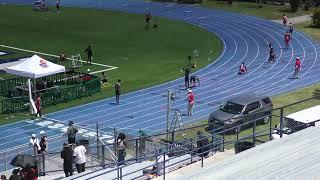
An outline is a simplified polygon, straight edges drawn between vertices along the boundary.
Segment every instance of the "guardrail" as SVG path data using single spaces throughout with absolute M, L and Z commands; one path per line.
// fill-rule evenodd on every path
M 279 108 L 274 109 L 274 113 L 269 116 L 269 122 L 261 128 L 259 123 L 261 119 L 268 116 L 256 118 L 254 120 L 241 124 L 235 126 L 231 128 L 225 129 L 222 127 L 218 129 L 214 129 L 207 134 L 204 138 L 210 139 L 210 149 L 205 151 L 217 152 L 217 150 L 222 151 L 226 149 L 231 148 L 236 144 L 245 140 L 249 140 L 254 145 L 268 141 L 272 139 L 272 134 L 276 131 L 281 134 L 283 133 L 285 115 L 284 114 L 287 107 L 288 111 L 294 106 L 310 100 L 316 100 L 318 103 L 318 99 L 310 98 L 309 99 Z M 127 144 L 128 144 L 127 149 L 131 153 L 132 157 L 125 160 L 124 163 L 130 164 L 147 160 L 155 160 L 158 154 L 157 151 L 162 148 L 166 149 L 166 154 L 169 154 L 173 156 L 177 156 L 189 154 L 192 152 L 198 152 L 199 148 L 195 144 L 200 141 L 199 137 L 192 138 L 187 138 L 182 141 L 178 140 L 177 136 L 184 132 L 193 130 L 197 128 L 204 128 L 209 126 L 208 122 L 207 124 L 195 125 L 189 127 L 177 129 L 167 133 L 160 133 L 150 136 L 133 137 L 126 140 Z M 100 145 L 95 148 L 96 149 L 92 155 L 96 157 L 101 164 L 87 167 L 88 168 L 105 168 L 117 166 L 119 162 L 115 162 L 117 155 L 117 145 L 115 142 L 111 143 L 107 143 L 104 141 L 99 141 Z M 126 175 L 122 173 L 121 169 L 126 166 L 120 166 L 111 171 L 118 171 L 118 178 L 125 177 Z M 190 164 L 197 157 L 199 157 L 199 154 L 191 154 L 190 159 Z M 54 171 L 47 171 L 44 168 L 44 173 L 59 172 L 63 169 L 58 169 Z M 155 147 L 152 149 L 143 147 L 145 143 L 150 144 L 146 146 Z M 169 141 L 163 142 L 161 140 L 166 138 L 168 133 Z M 248 129 L 245 131 L 235 131 L 236 129 L 243 129 L 243 127 Z M 278 129 L 273 125 L 281 123 Z M 230 135 L 229 131 L 233 131 L 236 133 L 231 135 Z M 11 152 L 17 152 L 16 150 L 12 149 Z M 115 130 L 114 136 L 115 138 L 117 134 Z M 89 149 L 93 149 L 92 145 Z M 0 152 L 2 154 L 8 152 Z M 257 127 L 259 128 L 257 132 Z M 203 162 L 203 157 L 201 157 Z

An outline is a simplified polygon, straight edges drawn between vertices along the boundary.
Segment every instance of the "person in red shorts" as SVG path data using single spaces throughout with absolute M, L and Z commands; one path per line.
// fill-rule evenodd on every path
M 290 39 L 291 41 L 291 36 L 289 32 L 287 31 L 284 36 L 285 43 L 286 45 L 286 49 L 288 49 L 289 43 Z
M 240 65 L 238 74 L 240 74 L 241 75 L 246 73 L 247 71 L 247 69 L 244 63 L 244 62 Z
M 296 79 L 299 79 L 301 68 L 301 62 L 299 57 L 296 58 L 295 66 L 294 77 L 292 78 Z
M 188 90 L 187 101 L 188 99 L 188 109 L 187 116 L 191 116 L 192 114 L 194 103 L 194 93 L 193 95 L 192 90 Z

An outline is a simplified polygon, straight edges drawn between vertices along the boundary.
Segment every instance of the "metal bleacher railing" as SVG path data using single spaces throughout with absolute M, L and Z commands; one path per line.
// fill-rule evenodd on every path
M 117 145 L 115 141 L 118 133 L 114 130 L 113 138 L 108 140 L 104 139 L 100 139 L 100 132 L 97 125 L 97 136 L 89 141 L 87 148 L 88 150 L 88 156 L 92 163 L 87 165 L 87 169 L 94 168 L 95 176 L 99 176 L 108 173 L 117 174 L 113 179 L 132 178 L 141 178 L 145 175 L 141 173 L 144 169 L 153 167 L 157 162 L 142 166 L 135 170 L 128 172 L 123 170 L 127 167 L 136 163 L 150 161 L 156 161 L 158 156 L 163 153 L 159 153 L 159 149 L 164 149 L 164 154 L 167 154 L 171 157 L 163 162 L 163 170 L 162 174 L 164 178 L 167 172 L 184 165 L 192 163 L 201 160 L 201 166 L 203 166 L 204 154 L 208 152 L 214 153 L 218 151 L 223 151 L 234 147 L 236 153 L 249 147 L 242 147 L 244 141 L 250 142 L 250 148 L 258 144 L 263 143 L 272 139 L 272 134 L 277 130 L 282 138 L 285 116 L 287 110 L 289 111 L 297 106 L 298 107 L 304 103 L 310 101 L 319 102 L 318 97 L 312 97 L 295 103 L 274 109 L 272 114 L 268 116 L 270 120 L 266 125 L 260 125 L 261 120 L 265 117 L 255 118 L 251 121 L 226 129 L 222 127 L 217 129 L 209 130 L 203 136 L 193 137 L 188 137 L 179 141 L 178 136 L 188 131 L 200 128 L 205 129 L 210 124 L 204 124 L 182 128 L 170 131 L 168 135 L 169 139 L 164 140 L 168 133 L 160 133 L 153 135 L 140 135 L 139 137 L 129 136 L 126 140 L 126 148 L 127 154 L 125 162 L 117 162 Z M 63 172 L 62 168 L 48 169 L 45 163 L 53 157 L 60 153 L 58 150 L 42 156 L 44 160 L 42 171 L 48 175 L 57 172 Z M 20 146 L 20 150 L 14 149 L 4 152 L 0 152 L 0 157 L 4 157 L 13 154 L 22 153 Z M 200 147 L 199 144 L 204 139 L 209 139 L 209 143 Z M 9 162 L 9 158 L 3 158 L 0 162 Z M 246 131 L 237 131 L 237 129 L 246 129 Z M 88 176 L 88 174 L 84 174 L 79 176 Z M 279 127 L 273 126 L 280 123 Z M 50 143 L 54 139 L 48 139 Z M 172 159 L 177 159 L 174 163 Z M 230 132 L 236 133 L 230 135 Z M 123 164 L 119 166 L 118 163 Z M 296 126 L 300 126 L 298 123 Z M 297 127 L 296 129 L 301 129 Z M 167 163 L 171 161 L 172 163 Z

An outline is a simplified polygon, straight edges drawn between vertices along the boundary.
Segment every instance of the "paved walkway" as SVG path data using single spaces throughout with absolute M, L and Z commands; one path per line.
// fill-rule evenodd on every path
M 309 21 L 313 18 L 310 17 L 312 16 L 310 13 L 309 15 L 299 16 L 290 18 L 289 16 L 288 21 L 289 22 L 293 22 L 293 24 L 301 23 L 304 22 Z M 282 24 L 282 20 L 280 19 L 278 20 L 270 20 L 277 23 Z

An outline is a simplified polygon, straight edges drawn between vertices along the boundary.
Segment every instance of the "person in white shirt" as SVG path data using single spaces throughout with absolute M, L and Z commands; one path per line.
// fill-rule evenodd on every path
M 85 171 L 86 155 L 85 156 L 86 151 L 85 147 L 79 143 L 79 141 L 76 142 L 77 147 L 74 149 L 73 153 L 74 161 L 76 165 L 77 172 L 80 173 Z
M 39 139 L 35 137 L 37 136 L 34 134 L 33 133 L 30 139 L 29 144 L 29 145 L 32 149 L 32 155 L 36 155 L 38 154 L 40 150 Z

